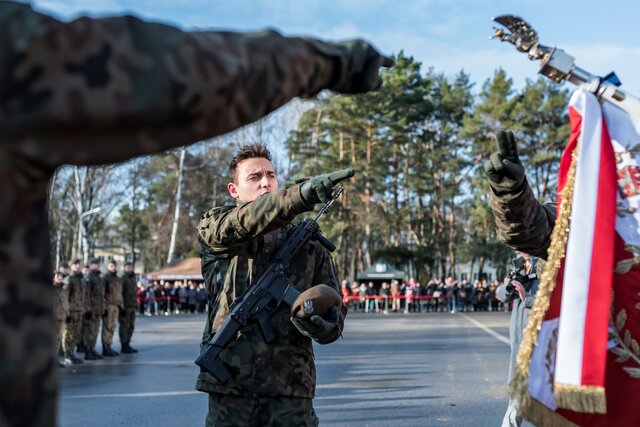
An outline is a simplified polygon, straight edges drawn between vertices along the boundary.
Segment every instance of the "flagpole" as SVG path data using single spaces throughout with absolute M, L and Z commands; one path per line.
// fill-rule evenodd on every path
M 528 54 L 531 60 L 540 60 L 541 67 L 539 73 L 551 79 L 557 83 L 567 81 L 582 89 L 594 93 L 599 99 L 611 103 L 640 121 L 640 99 L 619 88 L 620 82 L 613 72 L 603 78 L 588 72 L 575 64 L 575 58 L 559 48 L 546 46 L 539 43 L 536 31 L 525 21 L 519 17 L 511 15 L 504 15 L 493 18 L 494 21 L 506 27 L 511 33 L 499 28 L 494 28 L 496 34 L 491 38 L 496 38 L 513 44 L 520 51 Z

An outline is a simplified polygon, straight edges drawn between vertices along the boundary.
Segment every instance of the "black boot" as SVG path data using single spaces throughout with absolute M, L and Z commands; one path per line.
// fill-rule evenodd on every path
M 77 348 L 76 349 L 77 352 L 80 353 L 85 353 L 86 351 L 85 346 L 82 344 L 78 344 Z
M 119 354 L 112 349 L 110 345 L 105 345 L 103 349 L 103 356 L 110 357 L 118 356 Z
M 133 348 L 127 343 L 124 344 L 122 344 L 121 349 L 121 353 L 128 353 L 126 354 L 136 353 L 139 351 Z
M 83 363 L 83 360 L 75 355 L 76 354 L 69 354 L 69 358 L 74 365 L 81 364 Z
M 98 360 L 103 358 L 93 350 L 85 349 L 85 360 Z

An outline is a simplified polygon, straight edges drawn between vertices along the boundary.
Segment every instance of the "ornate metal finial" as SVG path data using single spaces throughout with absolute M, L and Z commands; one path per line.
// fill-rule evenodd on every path
M 532 51 L 536 51 L 539 41 L 536 31 L 525 21 L 521 18 L 513 15 L 503 15 L 492 18 L 494 21 L 500 24 L 510 31 L 509 34 L 502 29 L 494 27 L 495 35 L 491 38 L 498 38 L 502 41 L 505 41 L 513 44 L 519 51 L 531 54 Z M 532 57 L 532 59 L 540 59 L 536 57 Z
M 567 81 L 585 90 L 592 92 L 601 99 L 610 102 L 636 117 L 640 117 L 640 99 L 630 95 L 619 88 L 620 82 L 615 73 L 611 73 L 603 78 L 588 72 L 575 64 L 575 58 L 559 48 L 545 46 L 540 43 L 537 32 L 522 18 L 512 15 L 503 15 L 492 18 L 494 22 L 502 25 L 505 29 L 494 27 L 494 35 L 490 38 L 496 38 L 513 44 L 517 50 L 528 54 L 529 59 L 540 61 L 539 73 L 558 83 Z

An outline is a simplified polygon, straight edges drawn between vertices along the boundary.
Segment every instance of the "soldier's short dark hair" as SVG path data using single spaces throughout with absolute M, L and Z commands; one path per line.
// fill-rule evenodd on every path
M 112 264 L 117 265 L 117 261 L 116 263 L 115 259 L 111 259 L 113 258 L 109 259 L 108 258 L 107 264 Z
M 89 264 L 100 264 L 100 260 L 97 258 L 93 258 L 89 260 Z
M 244 160 L 252 158 L 264 158 L 271 162 L 273 160 L 270 152 L 265 145 L 259 144 L 247 144 L 238 149 L 233 157 L 229 166 L 229 176 L 232 181 L 236 183 L 237 175 L 237 165 Z
M 129 266 L 133 266 L 135 265 L 131 262 L 127 262 L 123 265 L 126 267 Z
M 80 259 L 76 258 L 76 259 L 71 260 L 69 263 L 70 266 L 75 264 L 79 264 L 81 263 Z

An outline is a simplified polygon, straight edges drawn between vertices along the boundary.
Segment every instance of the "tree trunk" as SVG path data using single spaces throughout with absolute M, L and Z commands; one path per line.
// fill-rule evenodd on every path
M 479 268 L 478 279 L 481 280 L 482 280 L 482 276 L 484 275 L 484 268 L 485 258 L 486 257 L 482 256 L 480 257 L 479 258 Z
M 449 254 L 449 275 L 455 278 L 456 264 L 456 257 L 455 236 L 456 232 L 455 221 L 455 211 L 453 201 L 452 201 L 450 206 L 449 219 L 449 240 L 448 244 Z
M 169 250 L 167 258 L 167 264 L 169 264 L 173 261 L 175 252 L 176 239 L 178 230 L 179 219 L 180 215 L 181 197 L 181 192 L 184 168 L 184 161 L 186 153 L 186 148 L 182 148 L 180 155 L 178 174 L 178 182 L 176 194 L 176 203 L 173 223 L 170 243 Z

